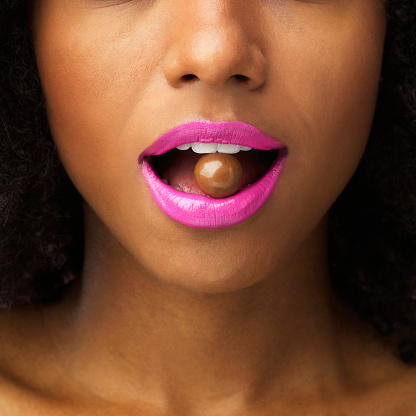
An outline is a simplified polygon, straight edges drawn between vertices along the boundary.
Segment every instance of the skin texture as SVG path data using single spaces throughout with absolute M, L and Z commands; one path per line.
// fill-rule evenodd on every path
M 3 406 L 12 415 L 192 415 L 416 415 L 411 386 L 415 381 L 415 373 L 393 357 L 388 346 L 359 321 L 330 288 L 326 259 L 326 213 L 357 167 L 370 130 L 378 89 L 386 22 L 382 0 L 297 1 L 293 0 L 193 0 L 125 1 L 103 0 L 41 0 L 33 3 L 33 32 L 38 65 L 47 102 L 51 130 L 65 167 L 85 201 L 85 262 L 82 276 L 56 305 L 22 308 L 2 317 L 0 368 Z M 137 165 L 137 157 L 166 130 L 191 120 L 242 121 L 253 124 L 286 145 L 289 155 L 277 188 L 267 204 L 252 218 L 238 226 L 216 230 L 190 229 L 167 218 L 156 206 Z

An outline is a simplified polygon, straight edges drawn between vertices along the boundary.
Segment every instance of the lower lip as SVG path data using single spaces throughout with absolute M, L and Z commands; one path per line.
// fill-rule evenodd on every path
M 165 214 L 179 223 L 189 227 L 214 229 L 232 226 L 246 221 L 262 208 L 271 195 L 276 186 L 287 156 L 287 149 L 282 149 L 277 158 L 266 174 L 253 184 L 226 198 L 218 199 L 204 196 L 181 192 L 166 184 L 157 176 L 148 160 L 144 159 L 141 165 L 143 175 L 151 191 L 153 199 Z

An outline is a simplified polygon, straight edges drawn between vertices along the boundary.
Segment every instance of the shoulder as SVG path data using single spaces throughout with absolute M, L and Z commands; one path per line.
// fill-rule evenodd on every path
M 355 416 L 363 415 L 364 416 L 370 415 L 375 416 L 416 416 L 416 367 L 410 367 L 403 364 L 401 370 L 393 377 L 384 381 L 380 385 L 361 390 L 358 388 L 351 396 L 351 401 L 354 405 L 355 409 L 351 409 L 351 414 Z M 346 412 L 346 416 L 350 414 Z
M 391 395 L 392 399 L 396 401 L 398 410 L 403 413 L 397 413 L 398 416 L 402 414 L 404 415 L 416 416 L 416 366 L 414 366 L 405 371 L 402 377 L 394 383 L 392 383 L 391 391 L 392 391 Z M 387 390 L 390 386 L 385 386 Z
M 44 326 L 41 309 L 31 304 L 10 309 L 4 307 L 0 312 L 0 416 L 43 416 L 55 414 L 48 409 L 49 405 L 44 399 L 43 385 L 44 381 L 43 375 L 47 374 L 48 362 L 47 349 L 47 341 L 44 336 Z

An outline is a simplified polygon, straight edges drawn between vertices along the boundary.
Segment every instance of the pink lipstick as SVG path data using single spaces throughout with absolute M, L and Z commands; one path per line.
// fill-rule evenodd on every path
M 194 121 L 176 127 L 161 135 L 156 142 L 144 151 L 139 157 L 142 173 L 150 189 L 153 199 L 165 214 L 174 220 L 184 225 L 196 228 L 209 228 L 214 229 L 236 225 L 248 219 L 258 211 L 266 203 L 276 186 L 287 155 L 287 148 L 272 137 L 264 133 L 256 127 L 242 122 L 225 122 L 215 123 L 207 121 Z M 168 185 L 159 177 L 150 160 L 152 156 L 163 155 L 171 150 L 190 143 L 216 143 L 220 145 L 231 145 L 249 147 L 253 149 L 263 151 L 278 150 L 278 155 L 265 174 L 251 185 L 243 188 L 233 195 L 226 198 L 218 199 L 203 195 L 183 192 Z

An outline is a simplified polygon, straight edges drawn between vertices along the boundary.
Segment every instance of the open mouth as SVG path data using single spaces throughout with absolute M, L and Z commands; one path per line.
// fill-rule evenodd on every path
M 235 193 L 251 185 L 261 178 L 269 169 L 278 156 L 280 149 L 275 149 L 267 151 L 256 150 L 246 146 L 232 145 L 223 145 L 215 143 L 206 144 L 197 142 L 183 145 L 171 150 L 164 154 L 151 156 L 150 162 L 155 172 L 163 182 L 181 192 L 199 195 L 207 195 L 198 185 L 195 179 L 194 170 L 197 163 L 204 154 L 211 154 L 215 153 L 226 154 L 232 154 L 239 162 L 242 168 L 242 177 L 241 182 Z
M 288 154 L 287 148 L 282 144 L 256 127 L 242 122 L 223 122 L 195 121 L 180 125 L 163 134 L 148 148 L 140 155 L 138 160 L 144 178 L 157 205 L 167 216 L 179 223 L 196 228 L 217 228 L 233 226 L 245 221 L 259 211 L 273 193 Z M 241 167 L 241 181 L 231 194 L 211 197 L 198 186 L 194 173 L 197 162 L 208 154 L 216 152 L 231 155 Z

